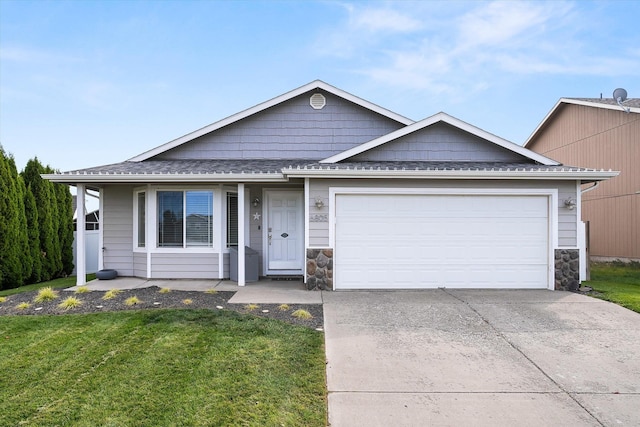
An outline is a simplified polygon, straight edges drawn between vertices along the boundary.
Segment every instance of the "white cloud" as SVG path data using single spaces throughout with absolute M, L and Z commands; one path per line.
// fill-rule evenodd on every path
M 422 90 L 435 94 L 467 94 L 485 91 L 497 86 L 503 86 L 505 81 L 535 74 L 592 76 L 628 74 L 640 65 L 639 55 L 632 51 L 626 58 L 616 58 L 601 46 L 593 45 L 599 38 L 594 36 L 589 13 L 572 2 L 495 2 L 442 3 L 424 2 L 367 3 L 366 8 L 356 4 L 346 4 L 347 18 L 340 27 L 334 28 L 331 46 L 336 50 L 327 54 L 339 57 L 356 73 L 367 76 L 375 82 L 401 88 Z M 355 63 L 362 58 L 367 58 L 365 65 Z M 635 48 L 635 44 L 629 41 L 627 51 Z
M 350 14 L 349 22 L 353 30 L 357 31 L 364 30 L 370 32 L 378 32 L 383 31 L 405 33 L 416 31 L 423 26 L 420 21 L 408 15 L 387 7 L 383 8 L 371 8 L 359 9 L 349 5 L 348 9 Z

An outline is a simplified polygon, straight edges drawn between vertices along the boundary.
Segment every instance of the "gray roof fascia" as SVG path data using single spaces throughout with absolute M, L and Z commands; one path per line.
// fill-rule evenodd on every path
M 405 125 L 413 124 L 414 121 L 370 102 L 328 84 L 320 80 L 316 80 L 312 82 L 293 90 L 223 119 L 159 146 L 129 159 L 129 161 L 143 161 L 167 151 L 199 137 L 236 122 L 293 98 L 300 95 L 315 89 L 321 89 L 325 91 L 392 119 Z
M 488 141 L 531 160 L 535 161 L 544 165 L 559 165 L 560 163 L 547 157 L 541 155 L 509 141 L 467 123 L 443 112 L 440 112 L 423 120 L 407 126 L 396 131 L 367 142 L 353 148 L 320 161 L 322 163 L 336 163 L 344 160 L 412 133 L 432 125 L 439 122 L 443 122 Z
M 534 130 L 523 145 L 526 149 L 532 141 L 547 123 L 556 113 L 559 108 L 562 104 L 570 104 L 613 110 L 624 112 L 619 105 L 599 102 L 598 99 L 593 100 L 566 98 L 560 98 Z M 640 113 L 640 107 L 624 106 L 629 109 L 631 113 Z

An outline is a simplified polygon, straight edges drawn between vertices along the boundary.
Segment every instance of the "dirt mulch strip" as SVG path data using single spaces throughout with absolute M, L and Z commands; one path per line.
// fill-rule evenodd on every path
M 224 309 L 266 318 L 277 319 L 291 324 L 304 326 L 315 329 L 323 328 L 323 315 L 322 304 L 288 304 L 288 309 L 282 310 L 279 304 L 258 304 L 254 309 L 244 304 L 231 304 L 227 302 L 236 292 L 221 291 L 214 294 L 196 291 L 186 291 L 172 290 L 167 293 L 160 293 L 160 288 L 154 287 L 127 290 L 123 290 L 112 299 L 104 300 L 105 291 L 94 291 L 78 294 L 69 291 L 57 290 L 59 296 L 54 300 L 37 303 L 33 302 L 39 291 L 34 291 L 8 296 L 5 302 L 0 303 L 0 315 L 44 315 L 81 314 L 132 310 L 168 308 L 193 309 L 208 309 L 215 310 Z M 60 303 L 68 297 L 74 297 L 82 301 L 81 305 L 67 310 L 59 307 Z M 312 319 L 301 319 L 291 315 L 298 309 L 306 310 L 312 315 Z M 131 306 L 125 305 L 125 300 L 133 296 L 137 297 L 141 302 Z M 31 304 L 28 308 L 22 309 L 16 308 L 22 301 Z

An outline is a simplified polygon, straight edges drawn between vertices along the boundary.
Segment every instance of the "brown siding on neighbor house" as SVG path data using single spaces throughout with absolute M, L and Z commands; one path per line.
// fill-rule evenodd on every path
M 598 188 L 583 195 L 582 220 L 590 222 L 590 252 L 591 256 L 640 259 L 640 194 L 636 193 L 640 190 L 640 114 L 572 104 L 562 104 L 533 139 L 528 143 L 527 148 L 568 165 L 609 170 L 616 170 L 621 172 L 618 177 L 602 182 Z

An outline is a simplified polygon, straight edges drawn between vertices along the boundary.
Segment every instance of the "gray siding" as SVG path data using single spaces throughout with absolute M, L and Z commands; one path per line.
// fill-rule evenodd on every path
M 121 185 L 105 186 L 103 193 L 103 223 L 104 249 L 103 253 L 104 257 L 104 269 L 116 269 L 120 276 L 134 276 L 133 255 L 133 202 L 132 195 L 133 187 Z
M 153 253 L 151 259 L 152 278 L 157 279 L 214 279 L 218 278 L 218 253 Z
M 194 140 L 161 154 L 153 159 L 159 160 L 172 159 L 322 159 L 401 128 L 405 125 L 328 93 L 323 93 L 326 98 L 326 106 L 320 110 L 313 109 L 309 104 L 309 97 L 317 91 L 311 91 Z
M 147 253 L 133 252 L 133 256 L 134 276 L 138 277 L 147 278 Z
M 577 247 L 576 220 L 577 210 L 569 210 L 563 207 L 563 200 L 569 197 L 576 198 L 575 181 L 486 181 L 482 180 L 468 181 L 459 181 L 437 180 L 431 181 L 409 180 L 353 180 L 310 180 L 310 204 L 315 201 L 315 197 L 322 197 L 325 201 L 325 206 L 321 212 L 328 212 L 329 187 L 369 187 L 392 188 L 400 187 L 405 188 L 512 188 L 520 189 L 529 188 L 558 188 L 558 247 Z M 322 222 L 309 222 L 309 238 L 311 247 L 328 247 L 329 241 L 329 221 Z M 315 207 L 310 207 L 310 216 L 319 212 Z
M 408 160 L 417 161 L 499 161 L 508 162 L 525 160 L 522 156 L 445 123 L 438 123 L 355 156 L 350 160 L 357 161 L 404 161 Z

